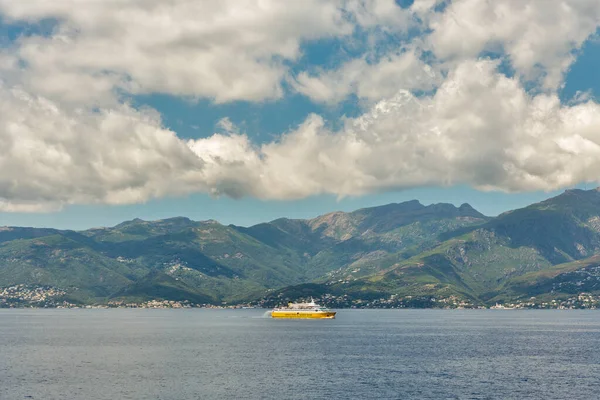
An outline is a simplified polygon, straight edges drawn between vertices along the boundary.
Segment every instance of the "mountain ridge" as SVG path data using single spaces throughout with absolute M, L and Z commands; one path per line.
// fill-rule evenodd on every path
M 595 191 L 570 190 L 550 199 L 488 218 L 467 203 L 457 206 L 447 203 L 424 205 L 417 200 L 365 208 L 349 212 L 332 212 L 309 219 L 281 218 L 247 227 L 221 224 L 214 220 L 194 221 L 186 217 L 174 217 L 151 221 L 135 218 L 110 227 L 93 228 L 81 231 L 15 227 L 0 228 L 0 287 L 19 284 L 46 285 L 68 289 L 70 298 L 84 303 L 105 301 L 114 298 L 150 299 L 154 296 L 181 299 L 186 297 L 213 303 L 247 301 L 309 283 L 346 297 L 407 296 L 458 296 L 479 303 L 523 295 L 523 286 L 533 291 L 545 286 L 527 286 L 522 279 L 540 279 L 536 273 L 591 257 L 600 252 L 600 192 Z M 584 275 L 592 270 L 588 269 L 575 275 L 566 267 L 565 276 Z

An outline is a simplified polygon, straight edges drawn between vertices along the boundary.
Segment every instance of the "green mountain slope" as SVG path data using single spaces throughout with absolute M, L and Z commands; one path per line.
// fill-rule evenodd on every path
M 541 271 L 532 272 L 512 279 L 505 284 L 504 289 L 498 298 L 503 300 L 526 299 L 532 296 L 539 296 L 547 298 L 563 298 L 572 295 L 584 292 L 589 293 L 600 294 L 600 255 L 596 255 L 589 258 L 585 259 L 557 265 Z
M 135 267 L 122 264 L 93 250 L 85 245 L 58 233 L 48 236 L 32 239 L 19 239 L 2 243 L 0 247 L 0 286 L 8 286 L 16 284 L 38 284 L 71 289 L 76 292 L 75 297 L 82 300 L 90 298 L 105 297 L 144 274 Z
M 181 217 L 155 221 L 131 220 L 109 228 L 98 228 L 80 232 L 25 228 L 4 228 L 0 232 L 0 287 L 22 283 L 70 288 L 72 298 L 83 301 L 126 296 L 141 298 L 143 293 L 180 298 L 175 292 L 190 293 L 215 302 L 240 300 L 258 295 L 266 290 L 322 279 L 328 273 L 360 264 L 365 271 L 379 268 L 374 261 L 381 260 L 402 250 L 424 248 L 436 243 L 438 234 L 459 228 L 483 223 L 488 219 L 467 205 L 457 207 L 447 204 L 424 206 L 416 201 L 364 209 L 349 213 L 333 213 L 310 220 L 281 219 L 247 228 L 222 225 L 214 221 L 194 221 Z M 179 285 L 169 285 L 170 290 L 151 291 L 151 285 L 160 286 L 154 277 L 159 273 L 173 278 Z
M 380 263 L 390 256 L 402 251 L 406 257 L 410 254 L 415 254 L 439 242 L 440 234 L 450 232 L 460 228 L 480 225 L 489 219 L 465 203 L 458 208 L 450 204 L 437 204 L 425 206 L 416 201 L 410 201 L 404 203 L 368 208 L 349 213 L 335 212 L 309 220 L 292 220 L 282 219 L 248 228 L 245 232 L 282 251 L 291 252 L 299 256 L 299 260 L 307 279 L 314 279 L 328 273 L 341 275 L 347 271 L 359 269 L 362 276 L 380 269 Z
M 571 293 L 578 290 L 596 291 L 596 255 L 600 253 L 600 191 L 570 190 L 554 198 L 492 218 L 485 217 L 467 204 L 458 207 L 448 204 L 423 205 L 416 201 L 363 209 L 348 213 L 336 212 L 307 220 L 280 219 L 250 227 L 226 226 L 214 221 L 194 221 L 181 217 L 155 221 L 131 220 L 112 227 L 77 232 L 48 229 L 5 227 L 0 229 L 0 287 L 19 284 L 51 286 L 67 290 L 69 299 L 83 302 L 106 301 L 110 299 L 148 300 L 154 298 L 217 303 L 242 301 L 263 296 L 268 290 L 272 299 L 285 293 L 308 293 L 360 301 L 387 298 L 421 299 L 459 297 L 480 304 L 502 300 Z
M 327 290 L 338 295 L 342 293 L 359 298 L 395 296 L 446 296 L 459 294 L 477 303 L 487 303 L 500 299 L 524 298 L 529 295 L 539 295 L 546 292 L 563 293 L 568 288 L 572 291 L 597 290 L 593 283 L 595 266 L 587 265 L 584 269 L 579 261 L 600 252 L 600 191 L 569 190 L 558 196 L 524 208 L 505 213 L 478 225 L 462 227 L 441 233 L 438 237 L 442 241 L 416 254 L 404 251 L 389 255 L 374 262 L 369 274 L 361 275 L 357 264 L 329 275 L 325 281 Z M 553 271 L 564 271 L 557 276 L 552 275 L 552 280 L 540 282 L 540 278 Z M 589 279 L 582 283 L 580 277 L 584 276 Z M 572 268 L 583 268 L 573 273 Z
M 162 272 L 154 270 L 142 278 L 118 291 L 111 296 L 112 299 L 117 300 L 123 299 L 135 302 L 142 302 L 157 299 L 162 299 L 178 301 L 188 301 L 198 304 L 211 304 L 215 302 L 215 298 L 204 294 L 198 289 L 187 284 L 179 279 Z

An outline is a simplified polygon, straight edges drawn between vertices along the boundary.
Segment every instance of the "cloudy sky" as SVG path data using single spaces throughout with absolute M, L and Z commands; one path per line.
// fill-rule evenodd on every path
M 533 202 L 572 187 L 595 187 L 600 179 L 600 48 L 600 3 L 596 0 L 343 0 L 337 1 L 213 0 L 0 0 L 0 225 L 25 225 L 79 228 L 113 224 L 136 217 L 155 219 L 178 215 L 245 225 L 282 216 L 302 217 L 418 198 L 425 204 L 436 202 L 469 203 L 490 215 Z

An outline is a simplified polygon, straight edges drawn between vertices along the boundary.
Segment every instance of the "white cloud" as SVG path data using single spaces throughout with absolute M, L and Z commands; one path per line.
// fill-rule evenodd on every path
M 561 105 L 556 96 L 543 94 L 531 98 L 516 79 L 511 79 L 497 72 L 496 61 L 464 61 L 452 72 L 433 96 L 418 98 L 407 91 L 401 91 L 394 97 L 381 101 L 361 117 L 348 120 L 344 129 L 338 132 L 329 132 L 320 117 L 313 115 L 296 130 L 283 136 L 281 140 L 257 148 L 252 146 L 245 136 L 216 136 L 190 143 L 191 148 L 207 160 L 207 175 L 214 193 L 245 194 L 265 198 L 294 198 L 323 193 L 331 193 L 339 196 L 358 195 L 376 191 L 406 188 L 427 185 L 444 185 L 467 184 L 483 190 L 523 191 L 534 190 L 551 190 L 575 184 L 584 180 L 598 180 L 594 174 L 600 167 L 600 105 L 590 101 L 570 106 Z
M 30 89 L 49 97 L 72 102 L 90 101 L 103 104 L 110 100 L 116 87 L 131 93 L 148 93 L 159 92 L 182 96 L 207 97 L 219 102 L 238 100 L 253 101 L 276 98 L 282 95 L 281 81 L 287 71 L 282 60 L 294 60 L 299 58 L 301 41 L 352 33 L 353 26 L 343 17 L 337 2 L 314 0 L 285 2 L 273 0 L 188 1 L 162 0 L 98 1 L 76 0 L 47 1 L 43 0 L 14 1 L 0 0 L 0 12 L 7 18 L 30 21 L 52 18 L 58 19 L 58 28 L 51 37 L 33 36 L 19 40 L 18 54 L 27 65 L 23 81 Z
M 437 86 L 440 82 L 439 70 L 451 70 L 461 61 L 478 58 L 484 51 L 495 51 L 507 57 L 519 76 L 526 81 L 536 81 L 537 87 L 547 91 L 553 91 L 560 87 L 564 80 L 564 74 L 575 60 L 575 52 L 596 30 L 600 24 L 600 3 L 596 0 L 456 0 L 449 2 L 443 12 L 435 12 L 434 7 L 442 0 L 420 0 L 413 3 L 409 9 L 392 9 L 389 3 L 357 3 L 352 6 L 358 16 L 363 8 L 369 9 L 358 19 L 365 26 L 369 26 L 371 18 L 386 29 L 391 26 L 408 27 L 431 29 L 432 33 L 408 39 L 376 62 L 367 62 L 368 54 L 360 58 L 353 59 L 332 70 L 318 69 L 310 73 L 305 71 L 298 74 L 293 84 L 294 88 L 317 102 L 334 103 L 341 101 L 351 94 L 372 101 L 380 100 L 401 89 L 414 90 L 427 90 Z M 435 64 L 427 64 L 419 60 L 418 54 L 424 50 L 432 50 L 437 59 Z M 409 52 L 402 53 L 401 47 L 409 47 Z M 379 42 L 375 41 L 372 49 L 377 50 Z
M 294 89 L 317 102 L 334 103 L 339 102 L 352 93 L 362 99 L 376 101 L 391 96 L 400 89 L 411 90 L 431 90 L 440 82 L 441 76 L 436 69 L 420 60 L 415 50 L 411 49 L 395 54 L 389 54 L 374 63 L 369 63 L 365 57 L 349 61 L 336 70 L 320 71 L 316 74 L 300 73 L 293 82 Z
M 136 111 L 126 106 L 97 112 L 83 110 L 65 111 L 52 102 L 17 89 L 1 88 L 0 93 L 0 142 L 4 151 L 0 159 L 0 209 L 13 211 L 54 208 L 71 203 L 96 203 L 121 204 L 141 202 L 151 198 L 199 191 L 236 197 L 251 196 L 267 199 L 289 199 L 324 193 L 343 196 L 426 185 L 468 184 L 484 190 L 551 190 L 593 178 L 600 165 L 600 105 L 590 101 L 569 106 L 562 106 L 555 95 L 529 96 L 518 81 L 499 74 L 493 61 L 467 61 L 458 65 L 433 96 L 417 98 L 406 90 L 380 102 L 359 118 L 347 120 L 344 128 L 336 132 L 328 131 L 321 117 L 313 114 L 300 126 L 274 142 L 255 146 L 226 119 L 219 125 L 228 132 L 198 140 L 182 141 L 172 132 L 161 127 L 159 117 L 151 111 Z
M 542 79 L 543 88 L 556 89 L 562 82 L 564 73 L 575 59 L 572 52 L 580 47 L 589 36 L 594 33 L 600 24 L 600 2 L 593 0 L 456 0 L 451 2 L 443 13 L 430 15 L 430 25 L 433 31 L 428 40 L 431 47 L 437 56 L 443 59 L 456 59 L 460 60 L 477 57 L 484 50 L 504 50 L 516 71 L 527 80 Z
M 0 211 L 41 211 L 59 208 L 64 204 L 93 203 L 123 204 L 142 202 L 150 198 L 185 193 L 195 190 L 204 190 L 199 174 L 203 166 L 202 161 L 172 132 L 160 127 L 160 118 L 152 111 L 138 111 L 125 106 L 115 109 L 93 112 L 82 109 L 67 111 L 51 101 L 15 88 L 0 87 L 0 145 L 3 151 L 0 157 Z
M 564 74 L 576 58 L 574 53 L 596 30 L 600 23 L 600 2 L 593 0 L 568 1 L 564 0 L 525 0 L 521 1 L 503 0 L 456 0 L 448 3 L 443 12 L 434 12 L 434 6 L 442 2 L 435 0 L 423 0 L 415 2 L 409 9 L 385 10 L 391 5 L 384 3 L 376 8 L 371 2 L 352 6 L 356 14 L 364 7 L 371 10 L 359 19 L 363 25 L 369 26 L 369 15 L 382 26 L 386 28 L 385 21 L 396 21 L 396 26 L 432 29 L 431 34 L 408 39 L 409 44 L 399 43 L 397 48 L 408 47 L 412 50 L 403 54 L 398 50 L 394 50 L 377 62 L 367 62 L 367 56 L 349 61 L 334 70 L 318 70 L 312 73 L 304 72 L 299 73 L 294 84 L 296 90 L 310 97 L 313 101 L 329 103 L 339 102 L 350 94 L 371 100 L 378 100 L 389 96 L 391 92 L 402 89 L 413 90 L 429 89 L 439 83 L 439 74 L 432 73 L 437 67 L 450 70 L 463 60 L 478 58 L 483 51 L 495 51 L 506 55 L 519 76 L 526 81 L 536 81 L 541 89 L 553 91 L 563 83 Z M 438 59 L 435 66 L 425 64 L 416 57 L 423 49 L 431 49 Z M 373 46 L 377 49 L 377 41 Z
M 346 0 L 344 3 L 344 9 L 351 14 L 359 26 L 367 28 L 376 28 L 394 32 L 405 32 L 411 27 L 416 25 L 412 11 L 408 9 L 399 7 L 395 0 Z
M 0 0 L 0 11 L 8 18 L 35 22 L 45 18 L 57 18 L 57 29 L 50 37 L 28 36 L 0 52 L 0 72 L 4 81 L 0 89 L 0 211 L 42 211 L 77 203 L 128 204 L 165 196 L 196 192 L 275 199 L 290 199 L 325 193 L 344 196 L 427 185 L 467 184 L 480 189 L 512 191 L 550 190 L 598 179 L 594 174 L 600 167 L 600 106 L 583 93 L 568 104 L 561 104 L 555 92 L 574 57 L 572 53 L 597 28 L 598 3 L 550 0 L 557 10 L 532 0 L 520 2 L 456 0 L 441 13 L 431 11 L 437 0 L 416 1 L 409 11 L 396 6 L 392 1 L 298 2 L 255 0 L 208 2 L 140 0 L 101 2 L 77 0 L 23 2 Z M 154 110 L 132 108 L 117 94 L 162 92 L 181 96 L 208 97 L 217 102 L 237 100 L 259 101 L 283 95 L 281 84 L 289 72 L 287 63 L 299 59 L 302 41 L 350 34 L 354 22 L 368 29 L 402 32 L 415 21 L 412 12 L 433 29 L 432 35 L 415 38 L 383 56 L 370 53 L 342 64 L 338 70 L 299 73 L 291 82 L 298 91 L 319 102 L 334 103 L 353 93 L 370 105 L 361 117 L 344 120 L 343 128 L 332 132 L 320 115 L 310 115 L 301 125 L 270 143 L 256 145 L 225 117 L 218 123 L 219 134 L 203 139 L 185 141 L 161 125 L 160 117 Z M 498 71 L 498 61 L 479 59 L 482 51 L 502 47 L 519 74 L 512 79 Z M 544 91 L 534 96 L 523 88 L 524 81 L 544 75 Z M 427 45 L 439 59 L 428 65 L 420 56 Z M 430 94 L 417 96 L 414 92 L 432 90 Z

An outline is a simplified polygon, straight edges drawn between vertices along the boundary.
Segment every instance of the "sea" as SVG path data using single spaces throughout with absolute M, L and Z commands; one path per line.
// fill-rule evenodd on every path
M 600 310 L 339 310 L 334 320 L 278 320 L 269 319 L 265 309 L 178 309 L 17 309 L 0 311 L 0 399 L 74 399 L 97 400 L 134 399 L 533 399 L 591 399 L 600 397 Z

